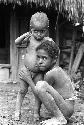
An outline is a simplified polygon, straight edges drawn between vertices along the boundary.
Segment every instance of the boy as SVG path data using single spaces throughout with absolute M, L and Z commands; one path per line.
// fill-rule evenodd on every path
M 15 44 L 18 45 L 23 43 L 27 43 L 26 53 L 24 59 L 24 68 L 23 66 L 22 70 L 27 70 L 27 73 L 28 71 L 30 75 L 31 74 L 32 79 L 35 79 L 33 78 L 37 76 L 35 75 L 38 75 L 37 79 L 34 81 L 37 81 L 43 79 L 43 74 L 39 73 L 38 72 L 38 68 L 36 64 L 36 47 L 41 44 L 44 39 L 48 39 L 50 37 L 45 37 L 48 36 L 48 32 L 49 22 L 48 18 L 46 14 L 42 12 L 38 12 L 33 15 L 32 16 L 30 22 L 30 31 L 22 35 L 15 40 Z M 20 83 L 21 87 L 21 88 L 18 93 L 17 98 L 16 104 L 15 119 L 18 120 L 19 120 L 21 112 L 21 106 L 24 98 L 28 90 L 29 84 L 25 82 L 23 82 L 25 81 L 19 78 L 18 82 Z
M 51 124 L 59 125 L 57 124 L 61 125 L 66 124 L 68 119 L 71 117 L 74 111 L 74 89 L 72 85 L 71 81 L 69 77 L 63 70 L 61 67 L 55 65 L 56 63 L 57 57 L 59 52 L 56 45 L 53 41 L 47 41 L 49 40 L 45 41 L 38 46 L 36 50 L 37 54 L 37 64 L 39 68 L 39 71 L 43 72 L 44 76 L 44 80 L 38 81 L 35 87 L 32 87 L 35 89 L 31 89 L 35 91 L 38 96 L 38 112 L 40 110 L 41 102 L 45 105 L 46 109 L 52 113 L 53 114 L 53 118 L 48 120 L 42 121 L 43 125 L 53 125 Z M 20 74 L 20 78 L 23 79 L 28 83 L 30 83 L 30 87 L 33 83 L 33 82 L 31 78 L 27 77 L 27 74 L 28 73 L 24 72 Z
M 33 15 L 32 16 L 30 22 L 30 31 L 26 33 L 25 33 L 16 39 L 15 42 L 16 45 L 20 45 L 22 43 L 27 43 L 26 54 L 25 53 L 24 63 L 25 67 L 32 71 L 36 71 L 35 66 L 36 55 L 36 51 L 35 50 L 38 45 L 40 45 L 44 38 L 49 35 L 48 33 L 49 22 L 48 18 L 46 14 L 42 12 L 38 12 Z

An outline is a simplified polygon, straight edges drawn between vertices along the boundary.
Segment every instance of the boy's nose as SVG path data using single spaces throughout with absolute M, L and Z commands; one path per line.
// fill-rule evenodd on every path
M 38 35 L 41 35 L 40 31 L 39 33 L 38 31 Z
M 42 64 L 42 59 L 39 59 L 38 63 L 41 64 Z

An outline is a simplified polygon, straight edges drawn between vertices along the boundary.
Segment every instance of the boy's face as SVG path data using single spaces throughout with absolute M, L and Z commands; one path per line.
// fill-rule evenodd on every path
M 37 30 L 37 29 L 32 28 L 31 30 L 32 34 L 36 40 L 41 40 L 45 37 L 48 32 L 48 29 Z
M 45 71 L 49 70 L 52 66 L 53 62 L 53 60 L 48 54 L 45 50 L 41 49 L 40 48 L 37 52 L 37 64 L 39 68 L 41 71 Z

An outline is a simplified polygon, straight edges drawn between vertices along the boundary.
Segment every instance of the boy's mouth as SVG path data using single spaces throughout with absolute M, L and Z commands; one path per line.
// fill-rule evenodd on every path
M 44 69 L 46 67 L 44 66 L 39 66 L 40 69 Z
M 37 37 L 37 40 L 41 40 L 42 38 L 41 37 Z

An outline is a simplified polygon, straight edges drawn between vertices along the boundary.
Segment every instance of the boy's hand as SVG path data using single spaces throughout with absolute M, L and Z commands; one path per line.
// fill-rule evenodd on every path
M 24 38 L 25 36 L 24 41 L 26 41 L 29 37 L 30 36 L 29 32 L 28 32 L 24 34 Z
M 23 35 L 25 35 L 25 38 L 29 37 L 29 32 L 27 32 Z
M 28 83 L 29 85 L 32 89 L 34 94 L 38 94 L 36 92 L 35 85 L 33 81 L 29 70 L 25 68 L 22 68 L 20 72 L 19 73 L 19 78 Z
M 30 73 L 26 68 L 22 68 L 20 72 L 19 73 L 19 78 L 27 82 L 30 82 L 32 79 Z

